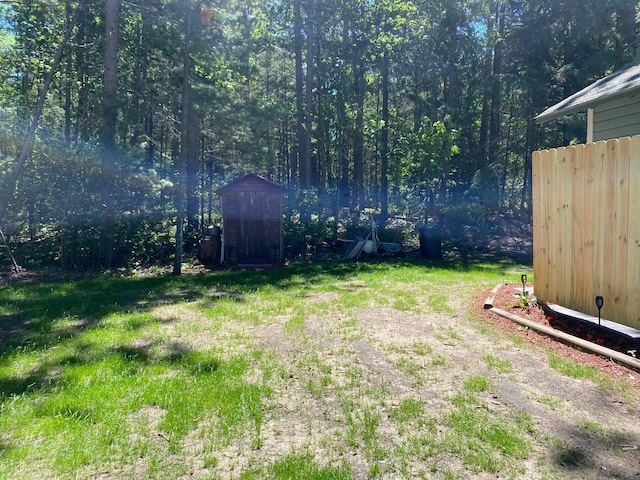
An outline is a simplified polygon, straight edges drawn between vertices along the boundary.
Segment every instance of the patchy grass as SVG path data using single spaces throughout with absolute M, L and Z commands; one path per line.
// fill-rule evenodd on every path
M 503 359 L 491 354 L 487 354 L 484 358 L 488 368 L 493 369 L 502 374 L 509 374 L 513 372 L 513 366 L 509 360 Z
M 523 461 L 548 447 L 537 435 L 531 419 L 515 406 L 493 409 L 487 398 L 498 388 L 485 369 L 510 374 L 520 367 L 498 356 L 499 348 L 473 352 L 475 335 L 490 335 L 467 316 L 459 296 L 503 282 L 508 275 L 518 279 L 520 270 L 508 265 L 479 265 L 396 260 L 381 263 L 302 265 L 263 271 L 224 270 L 182 277 L 104 278 L 3 287 L 0 291 L 0 478 L 170 478 L 251 479 L 454 478 L 523 476 Z M 584 416 L 575 429 L 590 438 L 612 436 L 596 428 L 606 422 Z M 585 464 L 566 442 L 554 450 L 555 459 Z M 541 392 L 535 399 L 552 407 L 554 396 Z M 560 360 L 550 360 L 556 369 L 574 371 Z M 577 378 L 597 378 L 578 369 Z M 555 471 L 543 465 L 534 475 Z M 633 444 L 633 438 L 620 438 L 619 444 Z

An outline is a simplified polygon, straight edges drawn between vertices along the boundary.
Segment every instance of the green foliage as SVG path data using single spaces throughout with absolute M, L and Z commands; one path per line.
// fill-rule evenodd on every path
M 23 243 L 16 249 L 15 254 L 20 264 L 29 268 L 55 267 L 70 270 L 81 270 L 96 269 L 101 266 L 100 260 L 103 256 L 104 240 L 107 231 L 112 235 L 114 256 L 112 267 L 131 269 L 166 264 L 173 250 L 173 242 L 170 218 L 143 216 L 120 217 L 114 225 L 105 225 L 101 222 L 89 220 L 71 225 L 61 225 L 53 232 L 42 232 L 31 242 Z
M 323 221 L 317 218 L 307 222 L 303 222 L 296 218 L 293 219 L 286 217 L 284 221 L 284 239 L 285 245 L 292 247 L 292 254 L 297 255 L 304 254 L 312 251 L 317 244 L 325 243 L 331 241 L 333 234 L 333 225 L 329 222 Z
M 485 207 L 477 203 L 461 203 L 461 204 L 442 206 L 440 210 L 443 226 L 451 239 L 458 242 L 463 241 L 470 243 L 478 240 L 482 236 L 496 229 L 495 217 Z

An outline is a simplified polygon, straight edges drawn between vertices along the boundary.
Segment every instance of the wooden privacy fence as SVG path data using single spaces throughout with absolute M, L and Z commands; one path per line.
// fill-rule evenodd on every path
M 602 317 L 640 330 L 640 135 L 600 142 L 533 152 L 533 236 L 535 293 L 539 300 L 597 316 L 598 312 L 594 299 L 597 294 L 604 298 Z

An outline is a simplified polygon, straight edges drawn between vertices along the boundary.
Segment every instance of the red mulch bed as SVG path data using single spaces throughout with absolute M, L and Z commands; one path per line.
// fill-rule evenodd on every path
M 640 391 L 640 372 L 598 355 L 583 351 L 578 347 L 565 344 L 555 339 L 528 329 L 508 319 L 494 313 L 484 307 L 485 300 L 491 296 L 491 288 L 479 294 L 473 307 L 473 312 L 480 317 L 495 326 L 520 336 L 535 344 L 540 345 L 562 357 L 571 359 L 581 364 L 589 365 L 603 372 L 628 383 Z M 501 286 L 495 295 L 492 304 L 495 307 L 531 321 L 547 326 L 551 325 L 542 309 L 538 307 L 521 308 L 518 299 L 513 295 L 522 292 L 522 285 L 508 284 Z M 526 285 L 525 290 L 532 291 L 534 285 Z

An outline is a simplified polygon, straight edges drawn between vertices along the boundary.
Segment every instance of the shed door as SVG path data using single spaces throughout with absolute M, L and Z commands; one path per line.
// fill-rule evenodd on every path
M 266 221 L 268 218 L 268 201 L 266 196 L 260 192 L 243 192 L 244 200 L 242 204 L 244 210 L 241 216 L 241 224 L 240 247 L 238 254 L 238 261 L 241 263 L 267 263 L 269 260 L 269 245 L 266 238 Z

